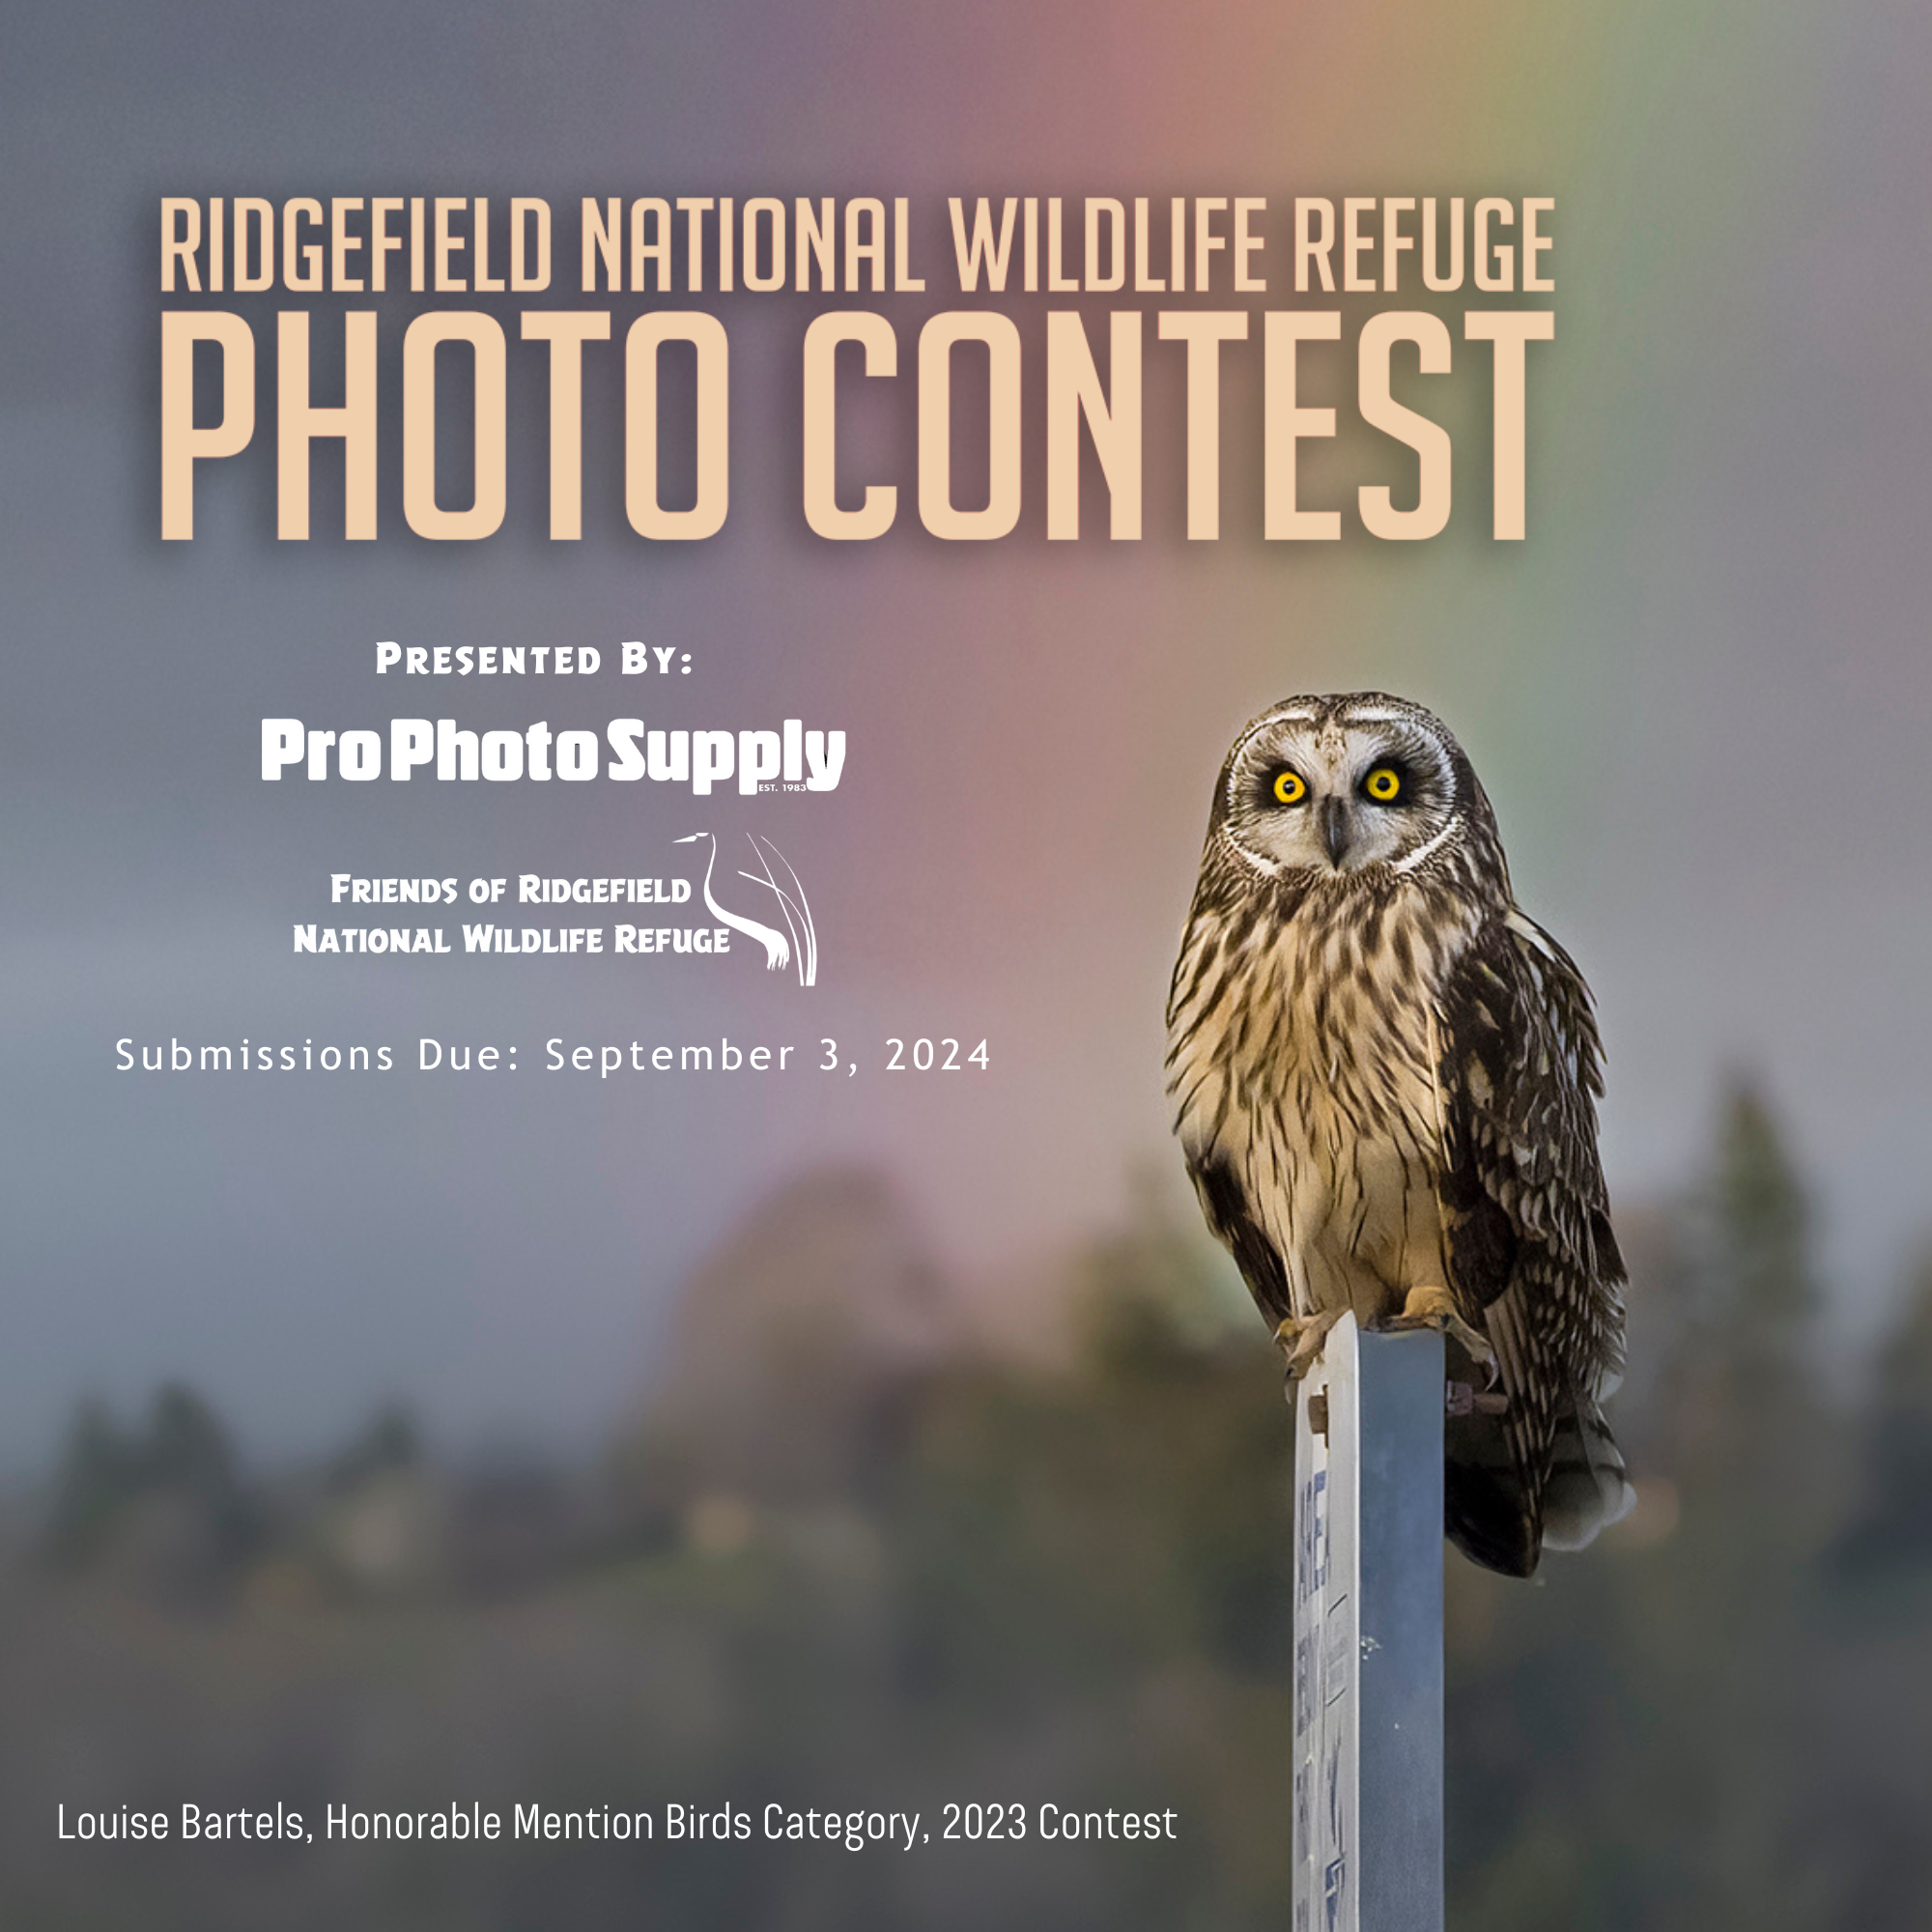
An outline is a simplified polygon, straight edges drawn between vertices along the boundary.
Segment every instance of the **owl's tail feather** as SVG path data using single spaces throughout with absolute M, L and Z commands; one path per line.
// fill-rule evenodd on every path
M 1534 1398 L 1546 1384 L 1531 1376 L 1519 1290 L 1515 1285 L 1487 1309 L 1484 1320 L 1509 1404 L 1501 1417 L 1480 1411 L 1449 1417 L 1445 1425 L 1445 1533 L 1475 1563 L 1507 1576 L 1528 1577 L 1536 1569 L 1542 1546 L 1541 1445 L 1548 1440 L 1548 1414 L 1538 1414 Z M 1482 1386 L 1487 1378 L 1451 1337 L 1445 1356 L 1449 1379 Z
M 1450 1539 L 1475 1563 L 1507 1576 L 1528 1577 L 1536 1568 L 1541 1546 L 1541 1521 L 1535 1498 L 1528 1492 L 1509 1432 L 1494 1418 L 1477 1414 L 1448 1421 L 1445 1431 L 1445 1529 Z
M 1627 1516 L 1636 1500 L 1622 1457 L 1602 1412 L 1595 1403 L 1585 1399 L 1558 1418 L 1543 1502 L 1545 1547 L 1560 1550 L 1581 1549 L 1601 1531 Z
M 1473 1562 L 1505 1575 L 1525 1577 L 1535 1573 L 1541 1549 L 1578 1550 L 1631 1511 L 1635 1499 L 1621 1455 L 1599 1406 L 1587 1399 L 1555 1416 L 1546 1476 L 1526 1476 L 1517 1433 L 1500 1420 L 1478 1413 L 1449 1419 L 1445 1431 L 1445 1526 L 1448 1536 Z

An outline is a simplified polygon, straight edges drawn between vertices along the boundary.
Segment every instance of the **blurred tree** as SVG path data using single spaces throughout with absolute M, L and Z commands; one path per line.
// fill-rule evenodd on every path
M 1861 1445 L 1858 1508 L 1835 1552 L 1841 1571 L 1858 1579 L 1922 1571 L 1932 1564 L 1932 1251 L 1920 1259 L 1904 1315 L 1879 1360 Z
M 224 1548 L 237 1551 L 250 1542 L 256 1526 L 255 1512 L 238 1477 L 234 1455 L 224 1427 L 206 1402 L 186 1386 L 171 1382 L 157 1390 L 134 1465 L 134 1476 L 141 1488 L 173 1492 L 195 1503 Z
M 1754 1082 L 1740 1078 L 1725 1096 L 1711 1173 L 1689 1206 L 1691 1306 L 1683 1365 L 1695 1409 L 1686 1417 L 1684 1477 L 1719 1505 L 1735 1526 L 1747 1530 L 1766 1558 L 1811 1548 L 1831 1475 L 1821 1452 L 1827 1408 L 1817 1356 L 1822 1305 L 1810 1245 L 1811 1209 L 1772 1111 Z
M 378 1410 L 359 1434 L 330 1460 L 325 1472 L 325 1485 L 334 1491 L 354 1491 L 375 1477 L 418 1466 L 425 1460 L 420 1433 L 412 1412 L 403 1404 L 390 1404 Z
M 154 1521 L 168 1514 L 208 1561 L 219 1564 L 242 1554 L 254 1542 L 260 1529 L 259 1512 L 240 1480 L 226 1432 L 209 1406 L 185 1384 L 169 1383 L 156 1390 L 144 1430 L 124 1432 L 102 1405 L 88 1400 L 78 1409 L 56 1473 L 45 1539 L 51 1556 L 69 1568 L 90 1563 L 123 1533 L 129 1514 L 138 1511 Z
M 94 1554 L 117 1512 L 133 1492 L 137 1451 L 119 1429 L 110 1411 L 98 1399 L 87 1398 L 77 1407 L 56 1468 L 45 1536 L 50 1554 L 64 1566 L 81 1565 Z
M 1840 1486 L 1839 1431 L 1819 1363 L 1823 1303 L 1811 1250 L 1811 1208 L 1770 1104 L 1753 1080 L 1738 1079 L 1724 1098 L 1709 1175 L 1687 1208 L 1691 1312 L 1684 1342 L 1680 1531 L 1654 1565 L 1638 1566 L 1627 1612 L 1640 1619 L 1632 1660 L 1650 1687 L 1667 1688 L 1670 1714 L 1652 1744 L 1668 1753 L 1670 1807 L 1646 1819 L 1647 1836 L 1669 1852 L 1672 1924 L 1807 1931 L 1826 1916 L 1830 1886 L 1808 1820 L 1812 1781 L 1807 1740 L 1820 1720 L 1818 1675 L 1801 1662 L 1818 1640 L 1817 1569 Z

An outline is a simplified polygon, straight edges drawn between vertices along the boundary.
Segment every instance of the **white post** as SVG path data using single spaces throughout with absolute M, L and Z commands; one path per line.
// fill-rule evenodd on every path
M 1442 1932 L 1442 1592 L 1444 1366 L 1440 1337 L 1429 1331 L 1363 1335 L 1348 1315 L 1328 1334 L 1321 1357 L 1300 1385 L 1295 1423 L 1294 1741 L 1293 1846 L 1294 1932 Z

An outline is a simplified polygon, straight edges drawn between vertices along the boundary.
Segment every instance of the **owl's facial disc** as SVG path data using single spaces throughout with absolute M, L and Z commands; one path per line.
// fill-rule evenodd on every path
M 1401 861 L 1449 825 L 1455 807 L 1454 776 L 1439 747 L 1418 731 L 1378 721 L 1323 723 L 1289 718 L 1262 724 L 1239 751 L 1229 775 L 1228 830 L 1237 849 L 1267 869 L 1293 869 L 1344 874 Z

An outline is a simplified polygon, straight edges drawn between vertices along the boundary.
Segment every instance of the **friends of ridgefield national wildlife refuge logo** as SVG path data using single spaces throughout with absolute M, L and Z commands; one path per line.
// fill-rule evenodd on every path
M 461 952 L 473 956 L 730 954 L 762 959 L 768 973 L 795 972 L 801 987 L 815 986 L 818 959 L 816 925 L 804 886 L 793 867 L 770 838 L 747 832 L 755 869 L 738 867 L 736 877 L 771 896 L 754 899 L 727 878 L 723 888 L 730 897 L 767 916 L 761 919 L 721 903 L 717 874 L 721 844 L 716 834 L 700 830 L 671 842 L 704 849 L 704 867 L 696 891 L 712 923 L 691 924 L 694 885 L 692 877 L 565 877 L 533 873 L 468 881 L 467 898 L 497 912 L 497 920 L 460 925 Z M 295 953 L 445 954 L 457 952 L 448 926 L 338 925 L 316 923 L 294 925 Z M 460 878 L 366 879 L 345 872 L 329 874 L 330 903 L 344 907 L 458 906 L 467 895 Z M 657 907 L 665 923 L 526 925 L 501 922 L 514 908 L 625 910 L 635 919 L 649 920 Z
M 750 832 L 746 834 L 759 867 L 757 873 L 740 868 L 738 876 L 772 893 L 784 926 L 783 930 L 729 910 L 716 897 L 712 882 L 718 856 L 717 835 L 700 831 L 675 840 L 681 844 L 704 843 L 708 851 L 701 892 L 707 909 L 722 925 L 744 935 L 763 947 L 767 970 L 781 972 L 789 965 L 795 967 L 801 986 L 814 986 L 818 954 L 815 928 L 806 894 L 798 875 L 772 841 Z

